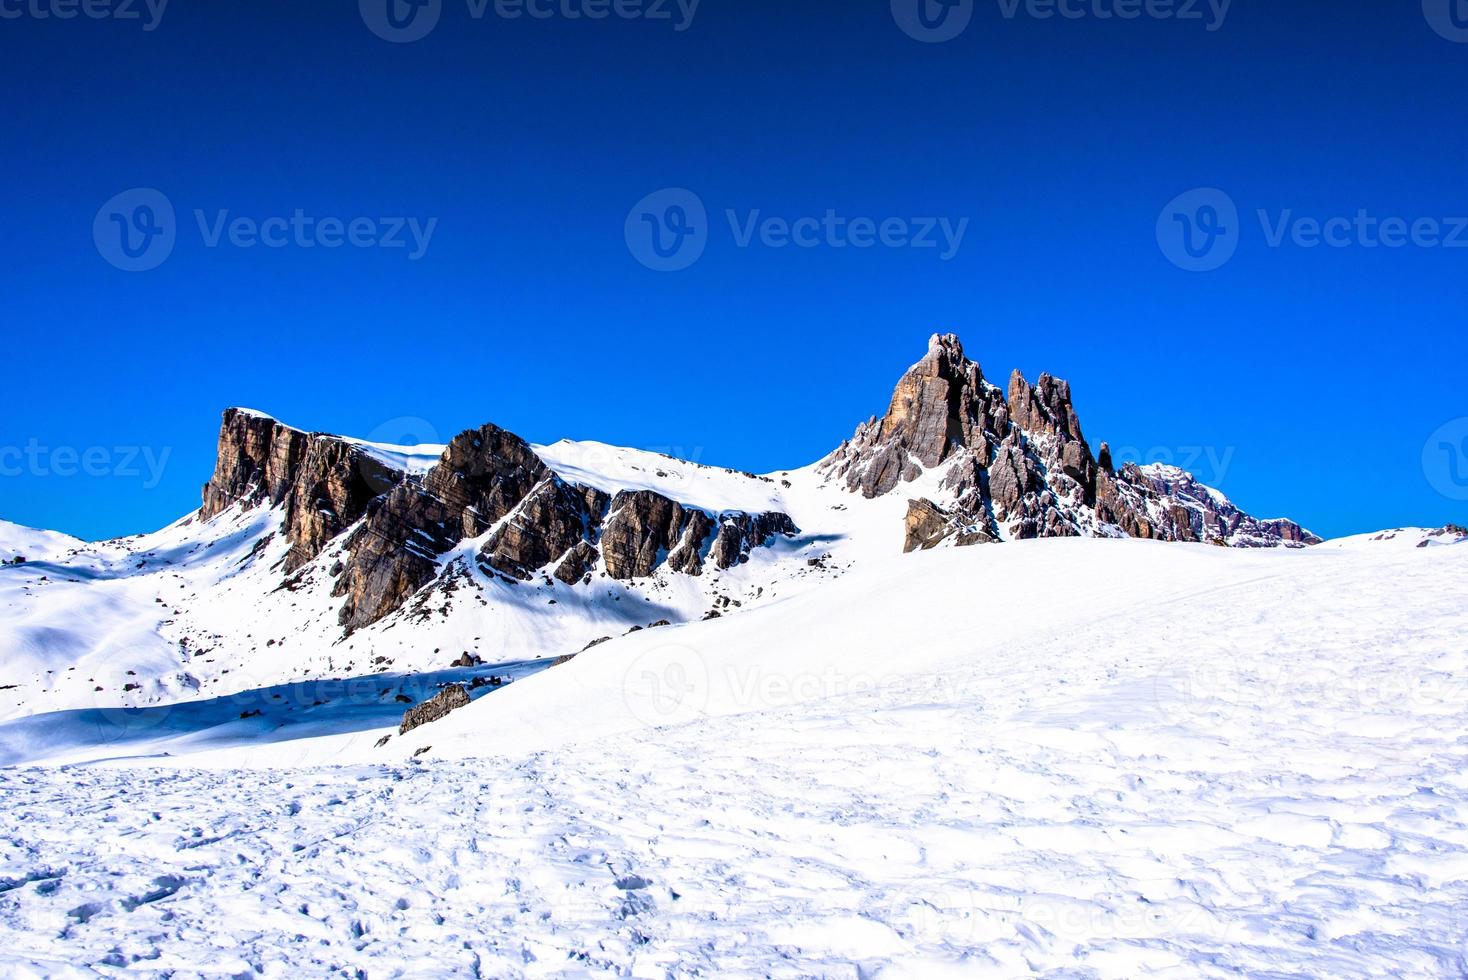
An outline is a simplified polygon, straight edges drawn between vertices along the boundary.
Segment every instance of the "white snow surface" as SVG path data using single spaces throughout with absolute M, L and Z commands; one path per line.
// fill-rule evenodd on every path
M 943 499 L 941 466 L 873 501 L 826 481 L 816 466 L 757 476 L 594 442 L 564 441 L 534 449 L 563 480 L 609 492 L 647 488 L 712 513 L 785 511 L 800 528 L 730 570 L 629 581 L 511 583 L 478 569 L 472 540 L 439 559 L 445 574 L 385 621 L 343 637 L 332 587 L 345 536 L 287 579 L 280 510 L 233 507 L 208 522 L 191 515 L 155 533 L 93 544 L 0 522 L 0 577 L 0 962 L 0 976 L 1029 976 L 1461 976 L 1468 972 L 1468 736 L 1468 547 L 1461 534 L 1402 528 L 1299 550 L 1244 551 L 1097 537 L 900 555 L 907 498 Z M 401 712 L 449 682 L 476 684 L 469 707 L 400 736 Z M 347 440 L 393 466 L 421 474 L 445 448 Z
M 446 446 L 438 444 L 399 445 L 367 441 L 349 437 L 342 437 L 342 441 L 346 442 L 391 467 L 413 475 L 421 475 L 436 466 Z
M 30 560 L 50 559 L 62 556 L 71 550 L 82 547 L 83 541 L 58 532 L 34 529 L 0 519 L 0 562 L 8 562 L 20 557 Z
M 614 446 L 594 441 L 561 440 L 551 446 L 533 446 L 535 452 L 556 474 L 569 483 L 590 487 L 612 494 L 627 490 L 651 490 L 677 501 L 715 513 L 730 511 L 758 513 L 783 509 L 783 499 L 774 478 L 705 465 L 651 452 Z
M 197 703 L 126 710 L 99 705 L 0 724 L 0 860 L 0 976 L 275 976 L 1276 977 L 1464 976 L 1468 935 L 1468 544 L 1407 528 L 1300 551 L 1248 551 L 1124 540 L 1050 540 L 864 560 L 819 588 L 798 587 L 724 618 L 621 635 L 557 667 L 538 660 L 494 667 L 510 681 L 443 720 L 400 737 L 377 693 L 306 681 Z M 795 477 L 784 499 L 810 516 L 820 496 Z M 224 553 L 200 561 L 202 578 L 238 561 Z M 391 691 L 410 681 L 393 671 L 380 682 Z M 96 575 L 121 572 L 98 554 Z

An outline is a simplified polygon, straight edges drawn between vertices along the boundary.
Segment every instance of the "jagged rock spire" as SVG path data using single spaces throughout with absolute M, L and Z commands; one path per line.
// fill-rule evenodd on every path
M 850 488 L 872 498 L 887 493 L 904 480 L 915 479 L 924 469 L 939 466 L 958 452 L 986 445 L 985 430 L 1007 429 L 1009 423 L 1002 394 L 986 382 L 978 364 L 966 357 L 957 335 L 936 333 L 930 340 L 927 355 L 908 370 L 898 382 L 885 415 L 868 421 L 825 462 L 828 471 L 845 480 Z
M 937 467 L 944 468 L 941 500 L 911 500 L 907 521 L 907 550 L 932 547 L 947 542 L 965 544 L 1014 538 L 1089 535 L 1135 536 L 1190 541 L 1309 543 L 1314 537 L 1290 522 L 1259 522 L 1233 507 L 1219 505 L 1191 477 L 1145 473 L 1133 465 L 1115 473 L 1105 444 L 1099 464 L 1083 435 L 1068 383 L 1043 372 L 1032 386 L 1017 369 L 1010 377 L 1006 394 L 985 380 L 978 364 L 966 357 L 958 337 L 943 333 L 930 338 L 927 354 L 900 378 L 885 415 L 869 420 L 821 464 L 822 472 L 867 497 L 879 497 Z

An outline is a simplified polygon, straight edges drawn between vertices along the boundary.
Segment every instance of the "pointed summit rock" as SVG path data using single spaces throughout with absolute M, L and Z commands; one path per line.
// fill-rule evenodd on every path
M 927 355 L 900 378 L 885 415 L 870 420 L 818 466 L 824 475 L 869 498 L 880 497 L 934 469 L 943 469 L 937 499 L 912 499 L 906 519 L 906 550 L 1011 539 L 1063 536 L 1131 536 L 1183 541 L 1215 541 L 1236 546 L 1303 545 L 1319 540 L 1290 521 L 1257 521 L 1185 473 L 1164 474 L 1127 466 L 1116 472 L 1104 443 L 1099 463 L 1084 437 L 1069 383 L 1043 372 L 1033 385 L 1016 369 L 1003 392 L 985 380 L 978 364 L 966 357 L 957 336 L 946 334 L 931 337 Z
M 885 416 L 867 421 L 825 464 L 827 471 L 843 479 L 850 488 L 872 498 L 887 493 L 902 481 L 915 479 L 926 468 L 937 467 L 961 449 L 986 446 L 985 430 L 997 425 L 1008 427 L 1002 393 L 985 381 L 979 365 L 965 357 L 961 343 L 954 334 L 932 336 L 926 356 L 908 370 L 898 382 Z

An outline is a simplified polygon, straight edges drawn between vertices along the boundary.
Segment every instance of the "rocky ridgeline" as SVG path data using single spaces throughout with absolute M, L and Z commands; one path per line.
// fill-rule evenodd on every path
M 224 414 L 215 473 L 204 489 L 201 516 L 211 519 L 234 504 L 280 506 L 289 547 L 284 571 L 294 573 L 346 533 L 341 560 L 332 566 L 333 594 L 343 600 L 338 619 L 347 632 L 378 622 L 446 571 L 448 555 L 473 539 L 479 546 L 463 557 L 508 582 L 553 577 L 571 586 L 601 574 L 624 582 L 668 571 L 695 576 L 745 562 L 752 550 L 799 531 L 785 513 L 711 513 L 647 489 L 609 493 L 562 479 L 519 437 L 491 424 L 459 434 L 425 474 L 403 472 L 347 439 L 296 430 L 259 414 L 232 408 Z M 1043 373 L 1033 385 L 1015 371 L 1004 390 L 987 381 L 953 335 L 933 336 L 926 356 L 900 379 L 885 414 L 864 424 L 819 466 L 825 478 L 874 499 L 930 474 L 924 494 L 909 500 L 905 550 L 1039 537 L 1109 535 L 1247 546 L 1302 546 L 1319 540 L 1292 521 L 1255 519 L 1180 469 L 1113 465 L 1104 442 L 1095 456 L 1083 435 L 1068 383 Z
M 1172 539 L 1192 541 L 1215 541 L 1241 547 L 1304 546 L 1320 543 L 1321 539 L 1289 519 L 1258 519 L 1244 512 L 1215 490 L 1201 483 L 1184 470 L 1160 464 L 1141 466 L 1126 464 L 1122 469 L 1121 476 L 1129 492 L 1137 494 L 1151 511 L 1163 513 L 1162 525 L 1173 532 Z
M 420 477 L 396 470 L 353 444 L 334 436 L 302 432 L 257 414 L 232 408 L 224 414 L 215 475 L 204 487 L 201 517 L 211 519 L 233 504 L 281 506 L 290 547 L 285 570 L 290 573 L 318 556 L 330 541 L 352 528 L 332 593 L 344 599 L 338 620 L 349 631 L 377 622 L 402 607 L 408 598 L 441 574 L 441 558 L 467 540 L 485 537 L 474 558 L 484 571 L 522 581 L 546 572 L 568 584 L 588 581 L 599 565 L 614 580 L 646 578 L 665 566 L 675 572 L 699 576 L 708 564 L 723 570 L 748 560 L 751 550 L 766 545 L 774 536 L 799 533 L 785 513 L 709 513 L 648 490 L 609 493 L 568 483 L 551 471 L 524 440 L 492 424 L 462 433 L 450 442 L 436 465 Z
M 909 500 L 904 549 L 911 551 L 946 544 L 967 545 L 1013 538 L 1108 535 L 1253 546 L 1306 545 L 1320 540 L 1289 520 L 1255 520 L 1181 470 L 1129 465 L 1114 469 L 1105 443 L 1095 457 L 1082 433 L 1068 383 L 1043 373 L 1033 386 L 1017 371 L 1010 376 L 1007 392 L 988 382 L 954 335 L 932 337 L 927 355 L 900 379 L 885 416 L 870 419 L 820 465 L 825 475 L 868 497 L 881 496 L 941 466 L 940 494 Z

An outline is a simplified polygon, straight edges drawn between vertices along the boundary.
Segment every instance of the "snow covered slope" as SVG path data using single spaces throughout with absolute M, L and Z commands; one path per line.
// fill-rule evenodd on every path
M 57 532 L 32 529 L 0 519 L 0 563 L 13 562 L 18 558 L 29 560 L 49 560 L 61 556 L 74 549 L 81 547 L 82 541 Z
M 1468 711 L 1468 545 L 1461 534 L 1406 530 L 1297 551 L 1247 551 L 1141 541 L 1064 539 L 902 555 L 734 616 L 637 632 L 594 647 L 565 665 L 529 670 L 444 719 L 400 737 L 380 713 L 332 728 L 340 689 L 316 688 L 325 727 L 282 733 L 287 711 L 255 698 L 254 732 L 210 728 L 211 718 L 53 715 L 0 726 L 5 751 L 72 768 L 0 770 L 1 971 L 65 975 L 64 964 L 160 973 L 386 973 L 517 976 L 1461 976 L 1468 967 L 1468 780 L 1462 726 Z M 338 767 L 264 774 L 250 767 L 327 762 Z M 64 737 L 66 727 L 108 732 L 112 742 Z M 286 697 L 304 711 L 310 685 Z

